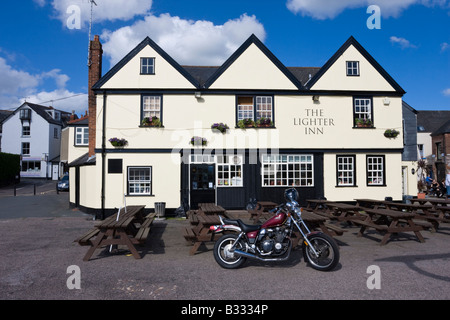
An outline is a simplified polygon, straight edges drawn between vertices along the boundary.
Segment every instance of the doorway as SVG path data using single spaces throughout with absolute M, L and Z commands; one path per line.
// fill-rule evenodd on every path
M 190 164 L 190 205 L 191 209 L 198 209 L 198 203 L 216 203 L 215 190 L 215 164 L 209 164 L 203 163 L 201 164 Z

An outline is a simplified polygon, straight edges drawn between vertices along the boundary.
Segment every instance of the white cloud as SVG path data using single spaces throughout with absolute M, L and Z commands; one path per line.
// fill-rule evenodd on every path
M 94 4 L 93 19 L 97 22 L 120 20 L 126 21 L 132 19 L 137 16 L 148 14 L 152 5 L 152 0 L 141 1 L 143 0 L 95 0 L 96 6 Z M 90 1 L 84 0 L 52 0 L 51 4 L 55 11 L 56 17 L 62 21 L 64 25 L 72 13 L 67 13 L 67 10 L 70 6 L 75 5 L 81 9 L 81 19 L 82 25 L 90 20 L 91 10 L 91 6 Z M 44 0 L 34 0 L 39 5 L 43 5 Z
M 368 7 L 370 5 L 377 5 L 380 7 L 382 16 L 387 17 L 396 17 L 405 9 L 414 4 L 419 4 L 430 7 L 432 6 L 449 7 L 450 5 L 450 0 L 348 0 L 344 1 L 334 0 L 287 0 L 287 8 L 294 13 L 299 13 L 305 16 L 310 16 L 316 19 L 324 20 L 325 19 L 333 19 L 345 10 L 348 9 Z
M 413 44 L 408 40 L 404 38 L 400 37 L 392 36 L 390 38 L 390 42 L 393 44 L 399 45 L 402 49 L 411 48 L 417 48 L 417 46 Z
M 450 49 L 450 44 L 446 42 L 442 43 L 440 47 L 441 47 L 441 52 L 443 52 L 449 49 Z
M 61 70 L 55 69 L 38 74 L 31 74 L 22 70 L 18 70 L 8 64 L 6 59 L 0 57 L 0 91 L 0 108 L 13 110 L 20 106 L 25 100 L 30 102 L 39 104 L 46 102 L 45 105 L 52 105 L 56 108 L 71 112 L 70 111 L 74 110 L 78 113 L 83 113 L 87 107 L 87 96 L 79 93 L 72 92 L 66 89 L 66 83 L 70 80 L 69 76 L 61 73 Z M 43 89 L 43 87 L 52 89 Z M 51 87 L 57 87 L 54 89 Z
M 242 15 L 238 19 L 229 20 L 222 25 L 215 25 L 211 21 L 200 20 L 196 21 L 183 19 L 169 14 L 163 14 L 159 16 L 147 15 L 143 20 L 139 20 L 130 26 L 123 27 L 114 31 L 105 30 L 100 38 L 102 38 L 104 54 L 110 58 L 111 65 L 117 63 L 139 43 L 148 36 L 160 46 L 173 58 L 180 64 L 197 65 L 221 65 L 251 34 L 255 34 L 261 41 L 265 41 L 266 33 L 263 26 L 254 16 Z
M 446 96 L 450 96 L 450 88 L 448 88 L 444 90 L 441 92 Z

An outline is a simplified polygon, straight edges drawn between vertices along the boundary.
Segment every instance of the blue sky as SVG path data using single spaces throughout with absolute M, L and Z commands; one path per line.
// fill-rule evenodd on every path
M 352 34 L 362 45 L 405 90 L 404 100 L 417 110 L 450 110 L 450 0 L 350 0 L 346 1 L 324 0 L 237 0 L 217 1 L 195 0 L 95 0 L 93 34 L 99 34 L 104 47 L 103 74 L 148 35 L 182 65 L 220 65 L 254 32 L 285 66 L 321 67 Z M 0 109 L 15 110 L 24 100 L 49 105 L 68 111 L 75 110 L 79 115 L 87 109 L 87 57 L 90 5 L 88 0 L 22 0 L 4 2 L 0 14 L 1 27 L 0 46 Z M 368 5 L 378 5 L 381 13 L 379 29 L 368 29 L 367 22 L 372 13 L 367 13 Z

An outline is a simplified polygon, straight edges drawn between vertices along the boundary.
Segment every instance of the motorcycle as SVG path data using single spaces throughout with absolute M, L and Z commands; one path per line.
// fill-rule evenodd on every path
M 234 269 L 243 265 L 248 258 L 267 262 L 272 261 L 284 261 L 289 259 L 292 248 L 292 242 L 291 237 L 295 226 L 303 237 L 302 248 L 304 258 L 313 269 L 324 271 L 333 270 L 339 262 L 340 255 L 338 246 L 333 238 L 321 232 L 311 232 L 301 217 L 302 211 L 297 201 L 298 193 L 294 187 L 285 191 L 286 203 L 280 205 L 271 211 L 275 215 L 261 225 L 249 225 L 244 223 L 239 219 L 226 219 L 220 216 L 220 225 L 211 226 L 210 230 L 214 233 L 227 232 L 217 240 L 214 246 L 214 258 L 221 267 L 229 269 Z

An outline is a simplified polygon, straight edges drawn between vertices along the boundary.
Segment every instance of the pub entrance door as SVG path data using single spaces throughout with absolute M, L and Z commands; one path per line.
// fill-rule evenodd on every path
M 215 203 L 216 199 L 215 188 L 215 164 L 209 164 L 204 163 L 200 164 L 190 164 L 190 209 L 198 209 L 198 203 Z

